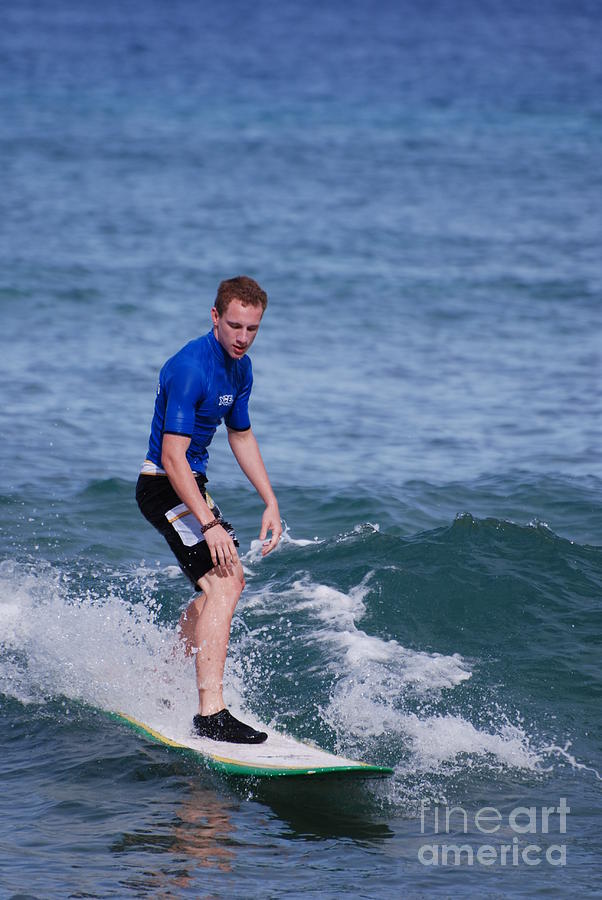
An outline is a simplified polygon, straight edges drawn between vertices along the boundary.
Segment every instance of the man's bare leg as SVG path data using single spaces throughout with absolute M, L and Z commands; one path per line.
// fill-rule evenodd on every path
M 179 621 L 179 632 L 180 638 L 184 646 L 184 652 L 187 657 L 191 657 L 196 651 L 197 646 L 196 637 L 198 620 L 204 604 L 205 598 L 204 593 L 200 593 L 192 600 L 186 609 L 182 614 Z
M 224 708 L 223 689 L 223 674 L 229 641 L 231 621 L 245 583 L 241 563 L 237 562 L 234 566 L 227 569 L 215 567 L 198 580 L 198 585 L 203 592 L 192 602 L 186 613 L 187 619 L 182 633 L 188 646 L 196 648 L 195 662 L 199 700 L 199 714 L 205 716 L 215 713 Z
M 225 707 L 223 696 L 223 676 L 233 614 L 245 584 L 242 567 L 238 561 L 234 566 L 227 569 L 215 567 L 199 580 L 198 585 L 202 591 L 190 604 L 180 620 L 180 629 L 187 656 L 195 653 L 195 662 L 199 703 L 199 712 L 193 719 L 195 732 L 201 736 L 223 741 L 233 741 L 237 743 L 261 743 L 267 739 L 267 734 L 256 730 L 234 718 Z

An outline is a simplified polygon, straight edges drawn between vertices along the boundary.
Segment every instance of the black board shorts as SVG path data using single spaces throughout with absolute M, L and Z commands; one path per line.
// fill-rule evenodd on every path
M 166 475 L 140 474 L 136 486 L 136 500 L 143 515 L 165 538 L 183 571 L 196 588 L 199 579 L 214 567 L 212 559 L 199 522 L 177 495 Z M 205 489 L 206 477 L 201 474 L 196 474 L 195 479 L 201 493 L 210 509 L 216 517 L 222 517 L 218 507 Z M 233 539 L 235 546 L 239 546 L 234 529 L 230 523 L 222 521 L 222 526 Z

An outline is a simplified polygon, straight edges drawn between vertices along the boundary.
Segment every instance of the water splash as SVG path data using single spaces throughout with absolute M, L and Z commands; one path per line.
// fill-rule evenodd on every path
M 433 701 L 445 694 L 447 698 L 471 678 L 473 665 L 456 653 L 447 655 L 405 648 L 399 641 L 379 637 L 358 626 L 366 612 L 373 573 L 369 573 L 347 592 L 313 581 L 306 573 L 282 591 L 268 586 L 248 593 L 242 606 L 252 614 L 259 614 L 274 624 L 274 613 L 284 608 L 305 620 L 304 636 L 321 660 L 322 671 L 330 673 L 332 686 L 325 703 L 313 702 L 322 724 L 334 732 L 337 749 L 366 757 L 387 754 L 402 781 L 419 773 L 429 776 L 461 771 L 473 761 L 541 773 L 550 759 L 560 759 L 576 770 L 594 771 L 569 754 L 567 746 L 540 746 L 521 723 L 510 722 L 501 711 L 489 713 L 489 722 L 476 724 L 453 710 L 453 703 L 446 699 L 447 711 L 432 713 Z M 137 603 L 125 596 L 120 580 L 100 579 L 100 587 L 83 587 L 81 578 L 48 565 L 27 566 L 7 560 L 0 565 L 0 692 L 23 703 L 44 703 L 50 698 L 65 697 L 105 710 L 120 710 L 139 719 L 174 722 L 185 735 L 197 703 L 191 662 L 182 657 L 174 624 L 161 624 L 153 594 L 156 573 L 140 570 L 129 577 L 136 585 Z M 236 711 L 243 709 L 249 669 L 238 666 L 251 644 L 258 644 L 257 629 L 248 626 L 234 642 L 226 674 L 226 688 Z M 282 665 L 294 675 L 283 648 L 288 636 L 275 630 L 275 638 Z M 249 658 L 251 667 L 261 665 L 261 652 Z M 412 710 L 409 698 L 420 707 Z
M 22 702 L 44 702 L 52 697 L 63 696 L 106 710 L 121 710 L 142 719 L 167 700 L 173 708 L 181 704 L 193 684 L 189 669 L 177 652 L 177 637 L 174 630 L 157 624 L 158 607 L 149 597 L 145 603 L 133 603 L 120 596 L 115 586 L 82 589 L 77 577 L 67 575 L 47 565 L 35 570 L 7 561 L 0 565 L 0 622 L 3 630 L 0 648 L 0 691 Z

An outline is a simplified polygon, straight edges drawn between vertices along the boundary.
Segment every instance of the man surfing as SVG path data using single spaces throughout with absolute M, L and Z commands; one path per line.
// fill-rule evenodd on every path
M 260 534 L 264 556 L 277 546 L 282 532 L 279 509 L 249 420 L 248 401 L 252 386 L 252 367 L 247 352 L 255 339 L 267 302 L 267 295 L 253 279 L 243 276 L 221 281 L 211 315 L 213 328 L 205 335 L 190 342 L 168 360 L 161 369 L 147 456 L 138 479 L 135 497 L 143 514 L 164 536 L 188 579 L 201 591 L 188 606 L 179 623 L 188 656 L 194 653 L 200 709 L 193 719 L 195 734 L 216 740 L 243 743 L 262 743 L 268 736 L 237 720 L 225 706 L 222 685 L 232 617 L 245 584 L 235 532 L 205 489 L 209 445 L 222 418 L 227 427 L 229 444 L 242 471 L 265 503 Z

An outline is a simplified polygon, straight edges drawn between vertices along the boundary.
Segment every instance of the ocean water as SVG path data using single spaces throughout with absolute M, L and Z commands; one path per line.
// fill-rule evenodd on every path
M 228 4 L 10 0 L 0 8 L 1 314 L 2 415 L 0 526 L 0 896 L 15 898 L 116 897 L 333 898 L 599 896 L 601 811 L 602 463 L 601 453 L 602 17 L 598 2 L 467 0 Z M 330 749 L 394 767 L 391 779 L 366 783 L 228 780 L 127 730 L 104 715 L 116 707 L 143 718 L 169 698 L 171 715 L 183 721 L 196 710 L 192 670 L 172 656 L 177 618 L 191 591 L 162 541 L 140 516 L 132 494 L 148 436 L 158 369 L 184 342 L 206 331 L 218 280 L 241 272 L 258 278 L 271 300 L 251 355 L 256 375 L 250 413 L 287 527 L 279 549 L 262 561 L 257 542 L 262 507 L 218 433 L 212 446 L 209 489 L 237 527 L 248 582 L 233 625 L 225 685 L 231 707 Z

